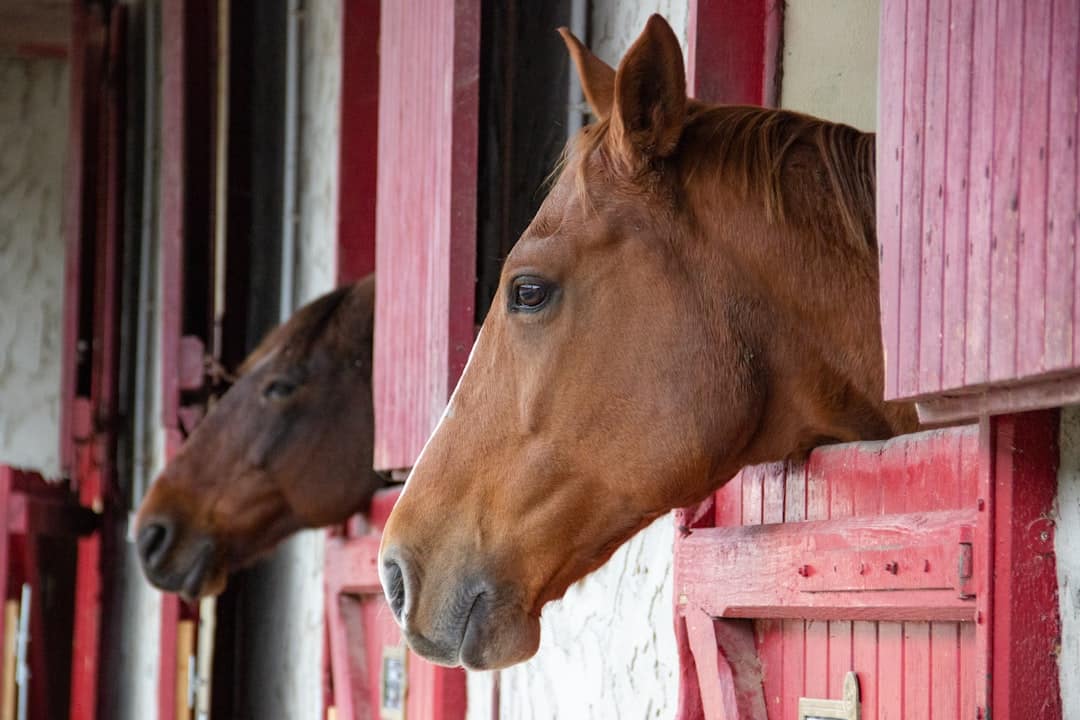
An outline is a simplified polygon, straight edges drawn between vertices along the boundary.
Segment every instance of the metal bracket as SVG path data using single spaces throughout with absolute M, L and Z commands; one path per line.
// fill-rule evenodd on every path
M 849 671 L 845 676 L 843 688 L 843 700 L 800 698 L 798 706 L 799 720 L 860 720 L 861 714 L 859 685 L 856 673 Z

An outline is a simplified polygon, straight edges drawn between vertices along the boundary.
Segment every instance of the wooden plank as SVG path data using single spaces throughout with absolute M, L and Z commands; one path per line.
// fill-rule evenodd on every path
M 946 159 L 948 155 L 948 108 L 950 57 L 950 3 L 946 0 L 936 0 L 929 3 L 926 30 L 926 74 L 924 120 L 922 134 L 924 153 L 921 207 L 912 210 L 921 214 L 923 225 L 919 240 L 921 245 L 919 274 L 919 342 L 916 356 L 913 348 L 910 361 L 918 364 L 918 392 L 935 392 L 942 389 L 943 351 L 944 340 L 943 325 L 945 218 L 944 194 L 946 179 Z
M 774 463 L 766 466 L 763 471 L 763 503 L 762 522 L 767 523 L 776 523 L 784 521 L 785 505 L 785 495 L 786 463 Z
M 1054 524 L 1052 518 L 1057 482 L 1059 413 L 1055 411 L 992 418 L 990 422 L 995 460 L 994 563 L 992 658 L 992 708 L 995 716 L 1041 720 L 1061 717 L 1057 649 L 1060 639 L 1060 623 L 1057 612 L 1058 592 L 1054 551 Z
M 891 616 L 907 619 L 972 619 L 975 603 L 957 598 L 957 579 L 953 571 L 961 528 L 974 526 L 974 509 L 735 528 L 702 528 L 681 541 L 680 594 L 716 617 L 854 619 L 866 620 Z
M 966 333 L 966 289 L 968 269 L 968 216 L 972 98 L 974 2 L 950 2 L 950 31 L 949 35 L 945 194 L 944 203 L 944 256 L 942 330 L 942 388 L 955 388 L 963 386 L 965 381 Z
M 876 199 L 877 233 L 880 263 L 880 300 L 885 361 L 885 398 L 900 397 L 900 365 L 902 361 L 900 338 L 901 256 L 901 236 L 904 118 L 905 63 L 907 34 L 896 30 L 906 24 L 907 0 L 882 3 L 879 38 L 878 133 L 876 143 Z
M 931 711 L 930 717 L 961 720 L 964 716 L 960 713 L 960 697 L 964 694 L 970 694 L 973 686 L 961 684 L 960 661 L 962 650 L 960 642 L 960 623 L 932 623 L 930 627 L 930 659 L 928 677 L 928 692 Z
M 1031 380 L 1021 385 L 1002 385 L 967 395 L 928 399 L 916 404 L 920 422 L 932 424 L 950 423 L 984 416 L 1005 414 L 1011 412 L 1024 412 L 1067 405 L 1080 402 L 1080 376 L 1070 374 L 1060 377 L 1053 376 Z
M 902 678 L 904 718 L 932 718 L 930 702 L 930 647 L 929 622 L 904 622 L 903 627 L 903 649 Z
M 927 67 L 927 34 L 928 0 L 909 0 L 907 9 L 903 114 L 903 165 L 900 188 L 902 207 L 900 230 L 899 364 L 899 391 L 905 397 L 919 391 L 918 361 L 920 353 L 920 316 L 923 219 L 921 213 L 923 193 L 923 175 L 925 151 L 925 123 Z
M 1019 302 L 1018 287 L 1020 160 L 1020 131 L 1022 100 L 1021 73 L 1017 71 L 1022 62 L 1023 4 L 1005 2 L 998 4 L 995 64 L 995 101 L 992 175 L 990 313 L 989 380 L 1004 380 L 1016 377 L 1017 331 Z
M 763 521 L 764 499 L 764 475 L 767 467 L 760 465 L 746 468 L 742 472 L 741 525 L 760 525 Z
M 1074 337 L 1080 338 L 1076 327 L 1078 306 L 1074 304 L 1074 286 L 1080 288 L 1076 280 L 1078 267 L 1076 210 L 1080 205 L 1077 198 L 1078 146 L 1080 114 L 1076 89 L 1080 83 L 1080 42 L 1080 4 L 1072 0 L 1058 0 L 1054 3 L 1050 35 L 1049 110 L 1049 161 L 1047 186 L 1046 273 L 1044 360 L 1047 369 L 1055 370 L 1075 365 L 1080 359 L 1080 353 L 1073 350 Z
M 778 0 L 690 0 L 688 15 L 688 88 L 691 96 L 714 103 L 775 106 L 778 96 L 776 59 L 782 27 L 783 3 Z
M 958 659 L 959 667 L 957 678 L 957 688 L 960 696 L 958 718 L 962 719 L 976 717 L 976 696 L 975 657 L 977 652 L 975 639 L 976 633 L 976 626 L 971 623 L 960 623 L 959 627 L 960 643 L 960 651 Z
M 878 720 L 907 720 L 910 716 L 906 714 L 904 688 L 904 628 L 901 622 L 883 622 L 879 624 L 878 641 L 878 661 L 877 665 L 878 689 L 877 716 Z
M 433 5 L 418 16 L 410 4 L 384 3 L 381 9 L 379 127 L 376 226 L 376 263 L 381 278 L 377 286 L 374 373 L 376 431 L 375 466 L 386 470 L 411 466 L 437 422 L 463 368 L 473 343 L 476 219 L 477 125 L 479 72 L 480 0 L 456 0 Z
M 867 621 L 857 621 L 852 623 L 852 668 L 858 675 L 863 711 L 862 720 L 874 720 L 876 713 L 879 676 L 877 670 L 878 638 L 878 623 Z
M 784 648 L 782 624 L 784 620 L 770 619 L 753 622 L 758 656 L 760 660 L 764 702 L 770 717 L 782 717 L 782 696 L 785 691 L 783 669 Z
M 965 386 L 977 385 L 989 379 L 990 292 L 990 239 L 993 228 L 991 221 L 994 153 L 995 75 L 988 70 L 994 67 L 997 49 L 995 8 L 988 3 L 972 3 L 974 16 L 973 33 L 973 68 L 981 68 L 982 72 L 975 72 L 972 79 L 972 99 L 970 152 L 969 237 L 978 239 L 970 243 L 969 253 L 966 306 L 967 310 L 965 376 Z
M 1050 76 L 1051 1 L 1023 4 L 1022 69 L 1019 167 L 1018 268 L 1017 289 L 1016 374 L 1020 376 L 1038 375 L 1045 371 L 1044 342 L 1046 331 L 1045 302 L 1047 287 L 1047 208 L 1048 176 Z
M 371 160 L 378 156 L 379 48 L 379 0 L 348 0 L 342 4 L 344 40 L 341 73 L 340 153 L 339 158 L 337 283 L 342 285 L 362 278 L 375 270 L 376 197 L 377 164 Z

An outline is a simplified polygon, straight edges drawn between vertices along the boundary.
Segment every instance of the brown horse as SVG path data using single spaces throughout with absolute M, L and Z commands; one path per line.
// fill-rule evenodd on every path
M 266 554 L 282 539 L 301 528 L 337 524 L 365 507 L 382 482 L 372 470 L 373 418 L 371 386 L 374 277 L 365 280 L 324 295 L 297 311 L 287 322 L 268 335 L 242 366 L 237 382 L 214 405 L 147 493 L 136 518 L 136 546 L 146 575 L 155 586 L 193 598 L 222 591 L 228 573 Z
M 498 294 L 444 416 L 418 460 L 383 534 L 380 569 L 387 597 L 413 649 L 435 662 L 488 670 L 528 659 L 538 647 L 540 610 L 577 580 L 605 562 L 617 547 L 661 514 L 702 500 L 746 465 L 792 457 L 824 442 L 882 438 L 916 428 L 913 408 L 884 404 L 874 208 L 874 137 L 843 126 L 776 109 L 710 106 L 687 98 L 680 45 L 665 20 L 654 15 L 615 72 L 562 30 L 597 121 L 572 141 L 560 177 L 504 264 Z

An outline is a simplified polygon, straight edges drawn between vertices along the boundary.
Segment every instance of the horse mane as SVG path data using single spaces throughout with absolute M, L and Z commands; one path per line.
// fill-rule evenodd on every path
M 287 361 L 294 362 L 307 357 L 315 344 L 327 329 L 335 315 L 355 286 L 348 285 L 336 289 L 318 298 L 297 310 L 287 321 L 276 327 L 267 335 L 244 361 L 237 372 L 238 376 L 246 373 L 274 352 L 280 352 Z
M 875 139 L 872 133 L 863 133 L 851 127 L 790 111 L 749 106 L 716 106 L 692 100 L 688 102 L 686 123 L 674 156 L 657 162 L 678 164 L 684 188 L 705 169 L 712 170 L 749 202 L 761 202 L 768 222 L 802 223 L 813 228 L 822 226 L 822 213 L 831 214 L 854 252 L 873 255 L 876 249 L 875 208 Z M 571 158 L 576 159 L 578 194 L 588 199 L 584 159 L 601 149 L 610 123 L 606 119 L 585 128 L 569 145 L 557 168 L 558 173 L 571 164 Z M 822 193 L 836 202 L 822 205 L 817 199 Z M 807 178 L 812 181 L 812 187 L 806 187 Z

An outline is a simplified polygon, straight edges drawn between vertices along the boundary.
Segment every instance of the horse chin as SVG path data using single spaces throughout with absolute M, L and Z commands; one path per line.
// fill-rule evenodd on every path
M 504 617 L 500 618 L 486 617 L 473 617 L 467 626 L 460 650 L 460 664 L 472 671 L 501 669 L 528 660 L 536 654 L 540 639 L 540 619 L 519 612 L 515 617 Z

